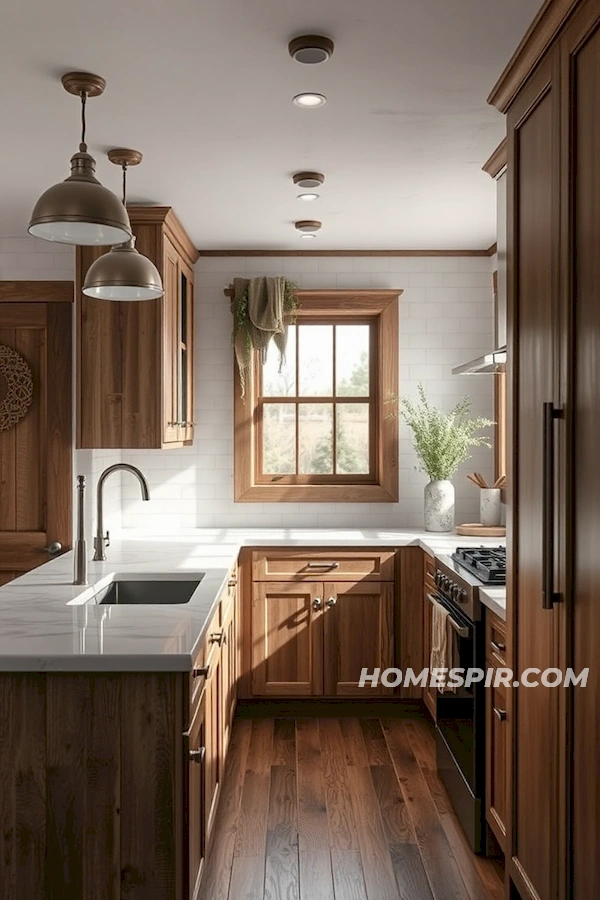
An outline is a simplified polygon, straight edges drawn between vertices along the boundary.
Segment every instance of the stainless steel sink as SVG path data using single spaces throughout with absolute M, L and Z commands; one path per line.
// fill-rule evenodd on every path
M 204 575 L 196 575 L 193 579 L 185 580 L 181 579 L 173 580 L 137 580 L 129 579 L 123 580 L 115 579 L 95 595 L 94 602 L 101 605 L 160 605 L 183 604 L 190 602 Z

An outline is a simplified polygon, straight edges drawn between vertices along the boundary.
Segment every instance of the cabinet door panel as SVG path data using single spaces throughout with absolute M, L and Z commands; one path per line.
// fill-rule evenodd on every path
M 205 854 L 205 780 L 207 759 L 206 732 L 206 694 L 204 694 L 197 709 L 184 743 L 187 758 L 185 764 L 187 768 L 187 796 L 185 805 L 187 822 L 188 846 L 188 869 L 189 899 L 195 900 Z M 204 756 L 200 757 L 197 752 L 204 748 Z
M 253 584 L 252 629 L 252 671 L 253 694 L 257 696 L 310 696 L 323 694 L 322 672 L 323 642 L 322 584 L 292 584 L 263 582 Z M 313 609 L 318 600 L 319 608 Z
M 558 227 L 559 113 L 556 60 L 552 55 L 508 114 L 510 195 L 514 251 L 509 260 L 509 351 L 515 362 L 510 384 L 514 416 L 509 444 L 513 450 L 508 480 L 512 491 L 513 530 L 509 548 L 509 614 L 514 609 L 513 668 L 519 681 L 524 669 L 532 667 L 543 669 L 559 665 L 559 611 L 542 609 L 543 569 L 543 403 L 558 400 L 556 369 Z M 514 828 L 510 853 L 514 858 L 521 891 L 544 900 L 557 898 L 558 823 L 555 796 L 548 786 L 557 783 L 559 690 L 541 686 L 531 689 L 511 690 L 513 739 L 516 750 L 512 775 Z
M 162 305 L 162 389 L 163 393 L 162 414 L 163 418 L 162 425 L 163 433 L 162 438 L 164 443 L 175 443 L 179 441 L 178 414 L 178 358 L 177 354 L 179 275 L 178 254 L 169 240 L 165 236 L 164 243 L 164 253 L 163 276 L 164 295 L 161 301 Z
M 221 699 L 222 703 L 221 716 L 222 725 L 221 748 L 221 756 L 224 764 L 229 742 L 235 702 L 236 654 L 236 643 L 234 609 L 231 605 L 222 627 L 223 641 L 221 656 L 221 674 L 222 686 Z
M 507 813 L 507 770 L 509 741 L 508 730 L 506 692 L 504 688 L 496 687 L 486 692 L 487 707 L 486 712 L 486 737 L 487 749 L 486 772 L 486 813 L 487 819 L 502 849 L 505 850 Z
M 222 687 L 221 654 L 217 644 L 214 644 L 208 658 L 209 673 L 206 683 L 205 691 L 206 717 L 206 748 L 204 813 L 206 844 L 208 842 L 214 821 L 222 773 L 221 737 L 222 727 L 222 708 L 221 693 Z
M 598 290 L 600 279 L 600 34 L 598 28 L 598 4 L 581 4 L 580 17 L 565 38 L 565 70 L 571 73 L 568 95 L 573 125 L 569 172 L 573 203 L 574 279 L 573 366 L 573 446 L 572 469 L 574 475 L 572 520 L 575 524 L 574 579 L 574 668 L 577 673 L 589 666 L 587 688 L 575 687 L 573 691 L 573 871 L 572 898 L 600 896 L 600 804 L 600 776 L 598 762 L 600 728 L 598 651 L 600 646 L 600 584 L 598 558 L 600 539 L 600 475 L 598 463 L 598 386 L 600 382 L 600 301 Z
M 338 582 L 325 584 L 324 602 L 325 644 L 325 694 L 335 696 L 355 696 L 359 697 L 380 696 L 393 693 L 393 689 L 382 685 L 359 687 L 359 681 L 362 669 L 366 668 L 371 672 L 376 668 L 383 670 L 393 665 L 393 586 L 388 583 L 361 582 L 356 584 Z

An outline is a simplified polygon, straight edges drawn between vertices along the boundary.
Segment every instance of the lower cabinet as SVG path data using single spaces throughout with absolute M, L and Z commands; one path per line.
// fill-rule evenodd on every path
M 370 672 L 377 668 L 383 670 L 392 666 L 394 657 L 393 628 L 393 583 L 363 580 L 358 582 L 339 581 L 253 582 L 251 626 L 252 644 L 252 696 L 304 697 L 317 696 L 354 696 L 358 697 L 381 696 L 393 693 L 393 689 L 382 685 L 358 687 L 363 667 Z
M 500 685 L 486 690 L 486 819 L 503 852 L 507 852 L 508 778 L 508 765 L 510 749 L 510 731 L 507 716 L 507 689 Z M 486 609 L 486 663 L 488 668 L 506 667 L 506 624 L 490 611 Z
M 184 805 L 185 829 L 188 836 L 188 872 L 189 900 L 193 900 L 197 896 L 206 847 L 205 796 L 207 761 L 207 747 L 208 743 L 206 731 L 207 720 L 206 713 L 206 693 L 203 692 L 188 733 L 184 737 L 184 752 L 187 757 L 186 801 Z
M 186 776 L 184 784 L 184 812 L 187 835 L 188 877 L 188 893 L 185 900 L 195 900 L 198 893 L 205 858 L 209 848 L 216 814 L 235 709 L 239 648 L 238 628 L 237 579 L 232 577 L 221 598 L 208 630 L 204 644 L 200 651 L 192 675 L 192 687 L 190 691 L 189 729 L 184 735 L 184 753 L 186 760 Z

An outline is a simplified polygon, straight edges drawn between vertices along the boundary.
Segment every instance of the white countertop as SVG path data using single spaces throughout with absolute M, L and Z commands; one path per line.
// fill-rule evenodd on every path
M 479 596 L 483 604 L 505 622 L 506 620 L 506 588 L 503 586 L 495 587 L 493 586 L 479 587 Z
M 458 546 L 494 546 L 504 542 L 494 538 L 486 541 L 449 534 L 435 534 L 419 530 L 329 529 L 201 529 L 164 536 L 146 535 L 133 531 L 110 545 L 105 563 L 89 563 L 88 586 L 73 586 L 73 555 L 71 551 L 0 588 L 0 671 L 188 671 L 211 614 L 231 568 L 242 546 L 351 547 L 419 546 L 432 555 L 450 553 Z M 176 605 L 97 605 L 92 598 L 111 573 L 148 576 L 149 574 L 205 572 L 191 603 Z M 493 588 L 485 591 L 497 605 L 503 589 Z

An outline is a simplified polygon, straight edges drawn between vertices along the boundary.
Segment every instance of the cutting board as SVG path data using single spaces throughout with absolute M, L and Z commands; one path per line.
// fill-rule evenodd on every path
M 505 526 L 485 526 L 478 523 L 467 523 L 465 524 L 456 526 L 456 533 L 463 536 L 486 537 L 506 537 L 506 530 Z

